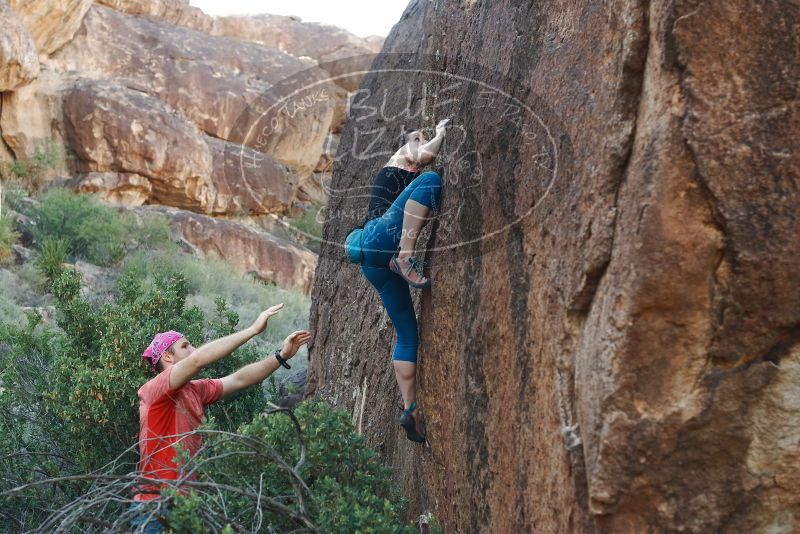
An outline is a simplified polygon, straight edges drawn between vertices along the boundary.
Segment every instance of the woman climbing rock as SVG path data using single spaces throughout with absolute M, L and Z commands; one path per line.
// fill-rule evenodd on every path
M 441 185 L 441 176 L 431 171 L 421 173 L 420 168 L 434 161 L 441 147 L 449 118 L 437 123 L 435 137 L 428 141 L 418 129 L 404 134 L 401 140 L 401 146 L 380 170 L 373 180 L 367 220 L 364 225 L 351 231 L 346 238 L 346 250 L 350 260 L 361 265 L 362 274 L 376 289 L 396 331 L 396 339 L 393 351 L 393 362 L 396 378 L 404 403 L 400 423 L 410 440 L 424 444 L 425 438 L 419 424 L 420 415 L 415 401 L 418 340 L 417 323 L 409 288 L 428 288 L 432 282 L 421 273 L 420 263 L 414 258 L 416 242 L 421 230 L 438 210 Z

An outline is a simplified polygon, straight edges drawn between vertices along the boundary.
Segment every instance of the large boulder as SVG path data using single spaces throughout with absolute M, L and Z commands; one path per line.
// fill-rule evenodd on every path
M 9 91 L 34 79 L 39 74 L 39 63 L 35 44 L 31 36 L 18 16 L 8 5 L 5 0 L 0 0 L 0 22 L 3 28 L 0 38 L 0 92 Z
M 312 58 L 334 77 L 334 82 L 349 91 L 357 90 L 363 75 L 348 75 L 355 70 L 351 61 L 344 64 L 339 61 L 360 56 L 359 70 L 368 70 L 374 54 L 380 51 L 383 43 L 383 37 L 373 35 L 366 38 L 361 38 L 344 29 L 329 24 L 304 22 L 299 17 L 268 14 L 237 15 L 214 17 L 204 14 L 200 9 L 190 6 L 188 0 L 98 0 L 99 3 L 124 13 L 149 17 L 214 35 L 260 44 L 275 50 L 283 51 L 296 57 Z
M 189 0 L 97 0 L 98 3 L 125 13 L 155 18 L 173 24 L 183 26 L 200 31 L 209 32 L 214 22 L 214 18 L 206 14 L 200 9 L 189 5 Z
M 341 244 L 354 221 L 346 213 L 365 215 L 369 184 L 382 159 L 339 151 L 312 300 L 309 392 L 355 413 L 367 440 L 395 470 L 396 481 L 411 500 L 412 516 L 432 508 L 448 532 L 800 532 L 800 435 L 794 422 L 800 417 L 800 239 L 800 152 L 792 144 L 800 133 L 800 103 L 794 94 L 799 73 L 800 5 L 773 1 L 527 3 L 413 0 L 361 88 L 384 97 L 386 114 L 346 123 L 341 144 L 350 148 L 365 130 L 397 127 L 399 112 L 427 92 L 427 127 L 446 114 L 454 118 L 441 160 L 444 182 L 442 212 L 428 242 L 433 288 L 417 299 L 421 340 L 417 383 L 432 448 L 424 454 L 401 433 L 396 421 L 399 396 L 389 361 L 393 333 L 378 297 L 356 267 L 344 262 Z M 377 140 L 373 153 L 391 149 L 391 136 Z M 425 74 L 394 74 L 411 63 Z
M 168 219 L 172 228 L 183 242 L 195 253 L 225 259 L 234 269 L 243 274 L 248 273 L 265 282 L 274 284 L 281 288 L 298 290 L 307 295 L 310 291 L 316 266 L 316 255 L 312 252 L 247 225 L 238 222 L 209 217 L 204 215 L 163 207 L 147 207 L 138 209 L 163 213 Z
M 324 81 L 325 74 L 311 64 L 279 51 L 250 43 L 213 36 L 163 22 L 130 15 L 95 4 L 87 13 L 81 30 L 71 42 L 50 59 L 53 67 L 63 71 L 76 70 L 87 76 L 113 79 L 119 83 L 156 97 L 188 119 L 210 136 L 246 145 L 270 155 L 302 176 L 311 173 L 332 120 L 334 86 Z
M 317 61 L 333 78 L 334 82 L 349 91 L 355 91 L 359 86 L 364 74 L 350 74 L 359 71 L 369 70 L 375 52 L 381 49 L 374 37 L 368 41 L 357 36 L 346 30 L 330 24 L 304 22 L 297 17 L 268 14 L 257 15 L 235 15 L 215 18 L 211 31 L 213 34 L 258 43 L 279 50 L 285 51 L 297 57 L 310 57 Z
M 288 212 L 295 198 L 298 185 L 298 179 L 291 169 L 281 164 L 268 155 L 244 146 L 209 137 L 205 138 L 211 150 L 213 160 L 212 179 L 217 193 L 211 213 L 246 215 L 283 214 Z
M 296 179 L 288 168 L 276 162 L 266 155 L 245 147 L 213 138 L 205 137 L 210 149 L 212 160 L 209 194 L 213 197 L 195 206 L 210 214 L 233 216 L 255 216 L 269 214 L 288 214 L 296 195 L 295 190 Z M 78 192 L 93 194 L 106 201 L 129 207 L 136 207 L 146 204 L 157 203 L 171 205 L 184 202 L 182 195 L 186 189 L 176 189 L 177 195 L 165 196 L 154 189 L 153 182 L 162 178 L 149 178 L 136 173 L 107 171 L 82 173 L 64 184 Z
M 132 174 L 146 177 L 152 186 L 150 197 L 154 202 L 206 212 L 212 211 L 216 194 L 211 178 L 212 170 L 212 155 L 202 133 L 193 125 L 184 120 L 162 102 L 144 93 L 110 82 L 79 80 L 64 95 L 63 110 L 66 141 L 75 157 L 75 170 L 81 173 L 111 172 Z
M 9 4 L 19 15 L 23 23 L 32 35 L 40 54 L 47 55 L 57 50 L 70 40 L 81 25 L 82 19 L 92 4 L 92 0 L 8 0 Z

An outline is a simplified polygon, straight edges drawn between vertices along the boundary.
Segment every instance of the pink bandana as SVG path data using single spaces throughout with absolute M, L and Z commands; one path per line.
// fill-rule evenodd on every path
M 166 332 L 158 333 L 153 339 L 151 343 L 142 354 L 142 357 L 150 363 L 152 369 L 155 370 L 156 365 L 159 360 L 165 351 L 170 348 L 173 344 L 184 336 L 180 332 L 174 331 L 168 331 Z

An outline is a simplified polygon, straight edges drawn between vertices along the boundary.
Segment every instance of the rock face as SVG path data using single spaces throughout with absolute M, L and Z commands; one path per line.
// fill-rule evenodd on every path
M 45 140 L 50 139 L 63 143 L 62 108 L 63 92 L 74 84 L 75 78 L 71 76 L 62 76 L 51 71 L 44 71 L 33 83 L 2 94 L 2 115 L 0 121 L 4 141 L 18 158 L 31 158 L 36 150 Z
M 369 69 L 373 54 L 380 51 L 384 39 L 379 36 L 370 36 L 363 39 L 341 28 L 327 24 L 304 22 L 299 17 L 267 14 L 212 17 L 189 5 L 189 0 L 168 1 L 164 0 L 97 0 L 100 4 L 128 14 L 145 16 L 213 35 L 255 43 L 299 57 L 311 58 L 320 64 L 334 76 L 353 71 L 349 64 L 344 70 L 337 65 L 338 60 L 364 55 L 363 70 Z M 362 75 L 349 75 L 333 81 L 350 92 L 357 89 L 361 81 Z
M 11 10 L 5 0 L 0 0 L 0 18 L 3 28 L 3 32 L 0 36 L 0 92 L 11 90 L 34 79 L 39 74 L 39 64 L 35 44 L 30 35 L 15 12 Z
M 296 289 L 307 295 L 310 291 L 317 259 L 316 254 L 306 249 L 296 246 L 271 235 L 238 222 L 223 220 L 170 208 L 157 207 L 141 208 L 163 213 L 169 220 L 172 228 L 193 251 L 201 255 L 215 256 L 225 260 L 241 273 L 249 273 L 266 282 L 275 284 L 280 287 Z
M 77 70 L 87 77 L 110 78 L 131 88 L 156 97 L 211 136 L 246 145 L 266 153 L 303 175 L 309 174 L 316 163 L 333 116 L 333 84 L 324 83 L 325 74 L 311 64 L 279 51 L 249 43 L 207 35 L 178 26 L 134 16 L 96 5 L 87 13 L 81 30 L 69 44 L 51 57 L 51 65 L 61 71 Z M 284 121 L 265 132 L 266 126 L 259 123 L 281 113 L 265 114 L 278 103 L 272 100 L 282 96 L 271 89 L 283 79 L 299 86 L 314 86 L 317 94 L 326 94 L 291 116 L 291 121 Z
M 397 469 L 396 479 L 412 502 L 411 515 L 432 509 L 448 532 L 799 532 L 800 435 L 794 423 L 800 415 L 800 266 L 800 190 L 800 152 L 791 144 L 800 134 L 800 106 L 794 81 L 800 78 L 800 8 L 795 3 L 738 1 L 529 3 L 413 0 L 393 30 L 376 65 L 383 72 L 367 75 L 361 89 L 387 108 L 362 104 L 363 120 L 346 122 L 334 172 L 323 247 L 312 294 L 313 343 L 307 391 L 352 411 L 369 444 Z M 344 263 L 341 244 L 354 222 L 346 213 L 366 214 L 368 184 L 393 146 L 391 133 L 403 126 L 431 126 L 442 116 L 454 117 L 441 159 L 444 182 L 442 212 L 427 241 L 434 288 L 416 301 L 420 326 L 419 395 L 433 449 L 424 450 L 407 441 L 397 425 L 399 397 L 390 362 L 392 330 L 375 292 L 355 266 Z M 367 134 L 375 141 L 371 158 L 355 151 Z M 428 72 L 415 76 L 390 72 L 411 65 Z
M 92 4 L 92 0 L 8 0 L 9 4 L 20 17 L 23 23 L 33 37 L 39 52 L 45 55 L 51 54 L 70 40 L 78 29 L 85 14 Z
M 286 16 L 210 17 L 184 0 L 173 2 L 157 0 L 103 0 L 96 3 L 75 0 L 59 3 L 16 0 L 2 12 L 8 29 L 0 41 L 0 87 L 2 99 L 0 160 L 35 158 L 45 146 L 67 153 L 56 165 L 41 172 L 37 179 L 47 181 L 77 172 L 76 187 L 131 206 L 155 201 L 208 213 L 230 215 L 287 212 L 295 201 L 325 202 L 326 196 L 313 175 L 329 133 L 341 130 L 349 91 L 362 79 L 360 74 L 329 81 L 333 69 L 353 69 L 344 58 L 352 54 L 370 54 L 379 44 L 374 38 L 368 42 L 333 26 L 302 23 Z M 187 154 L 171 154 L 170 158 L 183 158 L 181 174 L 167 179 L 170 168 L 156 169 L 160 163 L 145 161 L 164 146 L 147 146 L 148 138 L 129 144 L 129 128 L 112 117 L 104 135 L 120 135 L 124 141 L 114 151 L 132 165 L 106 165 L 85 159 L 87 146 L 73 153 L 73 148 L 86 142 L 103 152 L 110 143 L 73 127 L 79 138 L 65 139 L 63 100 L 77 82 L 87 78 L 118 86 L 120 91 L 141 93 L 167 105 L 162 110 L 190 129 L 197 126 L 215 156 L 210 168 L 205 148 L 194 165 Z M 183 174 L 191 174 L 200 183 L 178 184 Z M 137 122 L 135 108 L 127 107 L 124 120 Z M 145 116 L 159 104 L 145 100 Z M 172 149 L 181 145 L 180 140 L 172 139 Z M 174 183 L 164 189 L 165 178 Z M 228 143 L 222 151 L 217 141 Z M 180 198 L 184 191 L 195 196 Z M 147 166 L 151 173 L 136 168 Z M 77 155 L 74 166 L 69 158 Z
M 67 143 L 77 158 L 77 171 L 82 172 L 118 172 L 146 177 L 152 185 L 151 198 L 158 202 L 201 211 L 211 211 L 216 193 L 211 182 L 212 157 L 211 151 L 198 130 L 174 114 L 165 104 L 138 91 L 131 90 L 113 83 L 81 80 L 65 96 L 63 109 Z
M 201 31 L 207 32 L 213 27 L 213 17 L 207 15 L 200 9 L 189 5 L 189 0 L 97 0 L 98 3 L 122 12 L 134 15 L 142 15 L 159 19 L 163 21 Z
M 360 70 L 368 70 L 375 53 L 380 50 L 380 43 L 374 39 L 367 41 L 341 28 L 327 24 L 303 22 L 296 17 L 267 14 L 217 17 L 211 30 L 213 34 L 262 44 L 278 50 L 285 51 L 297 57 L 309 57 L 314 59 L 330 74 L 334 77 L 334 82 L 351 92 L 359 88 L 363 75 L 350 75 L 354 70 L 349 61 L 340 66 L 339 60 L 356 57 L 363 57 Z
M 289 210 L 296 195 L 298 179 L 291 169 L 279 163 L 269 156 L 245 146 L 207 137 L 206 140 L 211 150 L 213 161 L 212 178 L 216 191 L 216 196 L 212 212 L 222 214 L 258 215 L 274 213 L 284 213 Z
M 266 155 L 248 148 L 206 136 L 212 160 L 209 176 L 203 174 L 202 179 L 208 187 L 199 189 L 185 189 L 182 179 L 170 180 L 171 172 L 158 172 L 145 176 L 132 172 L 83 172 L 64 184 L 76 191 L 93 194 L 109 202 L 131 207 L 147 204 L 182 205 L 193 209 L 219 215 L 255 216 L 269 214 L 284 214 L 290 211 L 295 195 L 296 179 L 288 168 L 279 164 Z M 136 133 L 122 131 L 120 137 L 123 145 L 129 141 L 124 136 Z M 110 169 L 120 167 L 112 163 L 99 166 Z M 122 154 L 130 154 L 123 146 Z M 94 146 L 102 152 L 107 146 L 101 148 Z M 159 186 L 159 181 L 167 184 Z

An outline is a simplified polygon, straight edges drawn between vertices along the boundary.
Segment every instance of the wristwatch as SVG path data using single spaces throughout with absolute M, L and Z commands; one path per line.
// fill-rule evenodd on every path
M 287 362 L 287 361 L 283 359 L 280 355 L 281 351 L 281 349 L 277 349 L 274 354 L 277 360 L 281 365 L 287 369 L 291 369 L 291 367 Z

